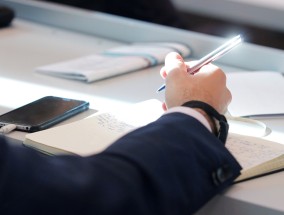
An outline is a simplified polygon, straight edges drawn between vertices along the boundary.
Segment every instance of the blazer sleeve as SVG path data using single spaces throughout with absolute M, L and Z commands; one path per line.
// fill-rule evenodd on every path
M 116 214 L 155 215 L 192 214 L 202 207 L 209 200 L 229 186 L 240 173 L 241 167 L 221 142 L 204 127 L 198 120 L 181 113 L 171 113 L 163 116 L 155 122 L 134 131 L 121 138 L 100 154 L 87 157 L 71 156 L 47 156 L 30 149 L 9 144 L 2 138 L 0 143 L 0 214 L 92 214 L 101 215 Z

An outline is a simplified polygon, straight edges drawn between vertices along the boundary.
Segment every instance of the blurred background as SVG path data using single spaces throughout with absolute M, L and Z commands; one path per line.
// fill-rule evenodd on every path
M 53 2 L 83 8 L 89 10 L 101 11 L 108 13 L 160 24 L 189 30 L 219 36 L 226 37 L 230 35 L 242 34 L 246 41 L 252 43 L 280 49 L 284 49 L 284 0 L 194 0 L 38 0 Z

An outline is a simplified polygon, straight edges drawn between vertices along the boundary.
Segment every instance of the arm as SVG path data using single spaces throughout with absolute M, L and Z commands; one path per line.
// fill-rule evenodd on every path
M 66 156 L 59 156 L 49 157 L 26 148 L 13 146 L 6 143 L 4 139 L 0 138 L 0 214 L 15 214 L 19 213 L 36 214 L 135 214 L 156 214 L 187 214 L 194 213 L 210 199 L 230 185 L 234 179 L 239 175 L 240 167 L 233 157 L 219 140 L 198 119 L 179 112 L 170 112 L 187 100 L 200 98 L 211 105 L 219 111 L 225 110 L 231 96 L 226 90 L 223 74 L 217 67 L 208 73 L 200 73 L 193 78 L 184 71 L 185 65 L 180 56 L 174 55 L 166 60 L 166 64 L 163 75 L 167 82 L 165 107 L 169 112 L 156 121 L 121 138 L 102 153 L 90 157 Z M 203 95 L 201 92 L 207 92 L 213 80 L 218 81 L 218 86 Z M 203 86 L 203 81 L 209 84 Z
M 16 213 L 41 214 L 54 214 L 56 210 L 60 214 L 87 214 L 92 212 L 96 214 L 159 214 L 190 214 L 197 210 L 215 195 L 230 185 L 233 180 L 239 173 L 240 168 L 234 159 L 219 140 L 212 135 L 198 120 L 180 113 L 173 113 L 165 115 L 155 122 L 143 128 L 137 130 L 119 140 L 101 154 L 85 158 L 73 156 L 64 156 L 48 157 L 24 148 L 13 148 L 1 142 L 0 147 L 1 166 L 0 181 L 0 212 L 4 214 L 8 211 Z

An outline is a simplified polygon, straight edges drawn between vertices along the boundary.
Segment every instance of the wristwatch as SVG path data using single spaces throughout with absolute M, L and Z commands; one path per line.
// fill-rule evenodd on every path
M 200 109 L 206 113 L 211 121 L 212 121 L 216 128 L 216 132 L 215 134 L 220 141 L 225 144 L 228 135 L 229 125 L 227 121 L 225 116 L 219 113 L 218 112 L 217 110 L 210 105 L 204 102 L 195 100 L 194 100 L 184 103 L 182 106 L 193 108 L 197 108 Z

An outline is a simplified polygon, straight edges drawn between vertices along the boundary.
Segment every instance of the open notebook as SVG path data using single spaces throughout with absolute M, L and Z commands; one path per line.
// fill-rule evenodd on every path
M 82 120 L 68 124 L 52 128 L 35 133 L 27 134 L 23 144 L 36 149 L 48 154 L 74 154 L 82 156 L 86 156 L 98 153 L 102 151 L 118 138 L 136 128 L 145 125 L 161 116 L 163 112 L 160 101 L 155 100 L 150 100 L 136 104 L 127 109 L 121 113 L 97 113 L 92 116 Z M 260 138 L 230 133 L 226 146 L 240 163 L 243 168 L 242 175 L 235 181 L 237 182 L 261 176 L 279 171 L 284 169 L 284 145 L 283 145 Z
M 190 51 L 189 47 L 183 44 L 170 42 L 169 43 L 161 42 L 148 42 L 146 43 L 135 43 L 110 49 L 102 53 L 85 56 L 78 58 L 43 66 L 36 68 L 36 72 L 42 73 L 59 77 L 84 81 L 91 82 L 127 73 L 153 66 L 163 63 L 166 55 L 170 52 L 174 51 L 180 53 L 184 57 L 190 56 Z
M 153 99 L 132 105 L 128 108 L 126 108 L 122 111 L 117 111 L 116 113 L 102 112 L 97 112 L 91 116 L 75 122 L 34 133 L 27 134 L 24 141 L 24 144 L 32 147 L 49 154 L 55 154 L 70 153 L 85 156 L 101 152 L 103 150 L 119 137 L 136 128 L 145 125 L 150 122 L 155 120 L 163 114 L 163 111 L 161 102 L 155 99 Z

